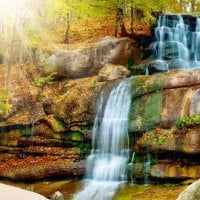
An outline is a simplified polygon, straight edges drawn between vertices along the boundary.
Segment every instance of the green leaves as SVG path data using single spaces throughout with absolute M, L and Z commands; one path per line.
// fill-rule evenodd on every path
M 45 87 L 43 86 L 48 85 L 52 83 L 54 79 L 56 74 L 58 73 L 55 72 L 53 73 L 52 73 L 49 75 L 45 77 L 41 76 L 43 77 L 39 77 L 35 79 L 34 78 L 33 84 L 39 87 Z
M 4 114 L 8 112 L 12 107 L 12 106 L 10 103 L 9 105 L 8 98 L 9 97 L 7 92 L 5 88 L 0 88 L 0 114 Z
M 194 115 L 192 116 L 184 117 L 177 120 L 176 119 L 175 125 L 177 128 L 181 128 L 195 126 L 200 125 L 200 115 Z

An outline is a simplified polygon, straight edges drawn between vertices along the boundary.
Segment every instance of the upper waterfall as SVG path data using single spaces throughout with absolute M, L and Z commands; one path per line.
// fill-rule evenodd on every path
M 87 179 L 85 184 L 85 188 L 80 193 L 75 196 L 74 200 L 108 200 L 112 199 L 117 190 L 119 185 L 126 180 L 126 165 L 128 161 L 129 157 L 129 147 L 128 124 L 128 119 L 131 102 L 131 79 L 126 79 L 121 81 L 118 85 L 113 88 L 106 102 L 104 91 L 102 91 L 98 104 L 93 130 L 93 148 L 90 155 L 87 160 Z
M 164 72 L 174 70 L 200 69 L 200 19 L 198 16 L 194 17 L 192 24 L 185 16 L 179 15 L 172 15 L 168 14 L 166 15 L 161 15 L 158 19 L 157 26 L 154 30 L 155 41 L 153 50 L 154 54 L 154 60 L 149 63 L 148 67 L 152 72 L 152 68 L 158 68 L 154 71 L 159 72 Z

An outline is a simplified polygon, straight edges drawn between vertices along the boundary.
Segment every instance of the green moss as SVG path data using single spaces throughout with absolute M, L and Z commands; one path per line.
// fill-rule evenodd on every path
M 142 93 L 145 89 L 145 82 L 147 81 L 148 77 L 146 76 L 139 76 L 141 77 L 137 77 L 133 80 L 132 89 L 133 97 L 135 97 L 141 95 Z
M 162 109 L 163 105 L 163 101 L 162 92 L 160 91 L 161 92 L 157 92 L 147 95 L 140 97 L 142 98 L 137 98 L 133 99 L 131 112 L 129 122 L 129 130 L 130 132 L 145 131 L 151 130 L 157 126 L 160 122 Z
M 162 92 L 155 92 L 157 93 L 153 93 L 150 95 L 148 97 L 145 104 L 144 114 L 142 120 L 143 118 L 143 127 L 145 131 L 151 130 L 152 129 L 156 127 L 160 122 L 162 109 L 163 105 L 163 101 Z
M 64 132 L 66 130 L 66 126 L 64 122 L 56 117 L 52 115 L 50 115 L 45 118 L 48 124 L 50 125 L 54 132 L 58 133 L 60 132 Z
M 20 130 L 20 133 L 22 137 L 27 137 L 31 136 L 31 132 L 32 132 L 31 128 L 25 128 L 27 129 Z
M 132 132 L 142 131 L 143 130 L 142 127 L 142 119 L 144 111 L 145 105 L 144 99 L 142 98 L 136 98 L 132 100 L 132 105 L 129 121 L 129 131 Z
M 84 143 L 81 150 L 83 151 L 81 152 L 88 155 L 89 154 L 92 147 L 91 146 L 91 142 L 84 142 Z
M 33 84 L 39 87 L 44 87 L 46 85 L 52 84 L 53 80 L 54 82 L 55 76 L 57 73 L 55 72 L 51 73 L 50 75 L 43 77 L 39 77 L 34 79 Z
M 156 74 L 153 81 L 152 82 L 149 86 L 149 90 L 154 91 L 156 91 L 164 89 L 165 85 L 166 87 L 167 82 L 167 78 L 166 74 Z
M 132 88 L 133 97 L 141 96 L 141 95 L 154 92 L 159 91 L 163 89 L 164 89 L 167 84 L 167 75 L 165 74 L 158 74 L 160 75 L 148 76 L 140 76 L 136 77 L 133 81 Z
M 144 64 L 138 64 L 140 65 L 136 65 L 132 66 L 134 65 L 129 66 L 128 64 L 127 68 L 131 71 L 131 75 L 144 75 L 145 73 L 146 65 Z
M 83 135 L 79 132 L 71 132 L 66 134 L 65 133 L 64 139 L 67 141 L 71 141 L 75 143 L 78 142 L 82 142 L 84 140 Z

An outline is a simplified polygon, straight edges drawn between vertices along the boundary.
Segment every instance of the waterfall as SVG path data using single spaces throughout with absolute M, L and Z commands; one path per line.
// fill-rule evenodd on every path
M 97 111 L 94 123 L 93 130 L 93 139 L 92 144 L 93 148 L 90 155 L 87 159 L 87 174 L 84 187 L 82 191 L 76 195 L 75 194 L 74 200 L 108 200 L 112 199 L 116 192 L 120 184 L 126 181 L 126 167 L 129 157 L 129 147 L 128 124 L 128 119 L 131 102 L 131 85 L 132 79 L 125 79 L 112 89 L 107 100 L 103 90 L 102 91 L 97 108 Z
M 197 16 L 196 28 L 195 32 L 192 33 L 192 42 L 191 49 L 194 55 L 193 60 L 193 65 L 194 69 L 196 65 L 197 66 L 200 68 L 200 18 L 198 17 Z
M 200 18 L 196 17 L 194 24 L 191 25 L 186 19 L 186 23 L 183 18 L 185 16 L 177 15 L 171 15 L 160 15 L 158 21 L 157 26 L 155 29 L 155 33 L 154 56 L 155 60 L 150 64 L 149 64 L 147 68 L 151 67 L 153 62 L 153 68 L 157 65 L 157 72 L 161 72 L 175 70 L 200 69 Z M 196 30 L 191 26 L 196 26 Z

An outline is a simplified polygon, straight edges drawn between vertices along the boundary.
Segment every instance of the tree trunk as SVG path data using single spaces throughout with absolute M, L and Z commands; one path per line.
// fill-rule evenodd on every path
M 120 35 L 123 37 L 127 37 L 131 35 L 129 33 L 128 35 L 124 22 L 124 10 L 122 8 L 118 8 L 119 18 L 119 20 L 121 31 Z
M 68 12 L 67 15 L 67 23 L 65 35 L 65 40 L 63 41 L 67 44 L 69 44 L 69 40 L 70 34 L 69 36 L 70 26 L 70 12 Z
M 132 5 L 131 6 L 131 37 L 133 37 L 134 31 L 133 24 L 134 26 L 134 9 Z
M 115 31 L 114 36 L 117 37 L 118 33 L 119 17 L 118 9 L 116 13 L 115 27 Z

